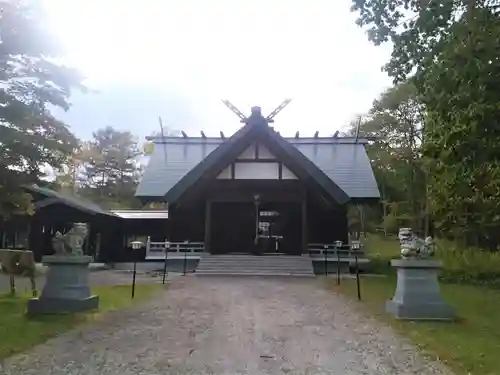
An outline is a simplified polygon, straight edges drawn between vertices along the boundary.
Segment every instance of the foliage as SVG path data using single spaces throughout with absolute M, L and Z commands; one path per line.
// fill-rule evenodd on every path
M 460 24 L 474 19 L 478 11 L 483 11 L 496 15 L 500 7 L 500 1 L 496 0 L 397 0 L 393 1 L 379 0 L 353 0 L 352 11 L 359 13 L 357 25 L 367 28 L 368 37 L 376 46 L 389 41 L 393 43 L 393 52 L 385 70 L 398 82 L 406 80 L 408 76 L 414 73 L 418 75 L 433 67 L 438 56 L 450 45 L 450 39 Z M 492 41 L 499 39 L 492 33 L 490 37 Z
M 440 278 L 443 282 L 450 283 L 478 285 L 484 285 L 494 288 L 500 288 L 500 254 L 482 251 L 475 248 L 464 248 L 451 241 L 445 240 L 437 240 L 436 257 L 444 263 L 440 274 Z M 389 274 L 389 275 L 395 272 L 390 265 L 390 259 L 400 258 L 400 248 L 399 243 L 396 237 L 386 238 L 371 234 L 368 238 L 367 247 L 368 255 L 371 261 L 370 268 L 370 272 Z
M 437 228 L 448 237 L 459 239 L 466 244 L 496 250 L 500 241 L 500 233 L 497 229 L 500 224 L 500 173 L 498 137 L 500 133 L 498 124 L 500 95 L 498 89 L 500 66 L 498 41 L 500 37 L 499 0 L 424 1 L 402 0 L 388 2 L 380 0 L 353 0 L 353 10 L 359 13 L 358 25 L 368 28 L 368 36 L 376 45 L 390 40 L 393 44 L 392 56 L 385 69 L 396 82 L 403 82 L 410 76 L 425 111 L 425 125 L 422 142 L 421 169 L 428 171 L 427 179 L 422 179 L 426 184 L 426 215 L 431 214 Z
M 460 319 L 455 323 L 405 321 L 397 320 L 385 313 L 384 309 L 386 301 L 393 297 L 395 289 L 395 277 L 374 277 L 372 278 L 361 278 L 361 286 L 362 302 L 354 305 L 360 308 L 358 313 L 367 315 L 367 311 L 383 322 L 390 325 L 398 332 L 402 334 L 418 345 L 422 354 L 426 356 L 444 363 L 452 368 L 456 374 L 492 375 L 497 374 L 500 367 L 500 358 L 498 354 L 500 335 L 497 316 L 500 309 L 500 291 L 477 286 L 446 284 L 442 285 L 441 290 L 443 297 L 456 309 Z M 356 299 L 356 281 L 344 278 L 339 286 L 332 284 L 331 289 Z
M 428 139 L 425 148 L 431 178 L 429 188 L 431 207 L 440 228 L 451 233 L 454 237 L 462 239 L 467 243 L 496 250 L 500 239 L 498 228 L 500 224 L 500 163 L 500 129 L 499 125 L 500 113 L 500 93 L 498 89 L 500 81 L 500 67 L 498 37 L 500 33 L 500 18 L 487 11 L 478 9 L 471 20 L 456 25 L 453 36 L 433 68 L 424 74 L 424 96 L 428 111 L 426 132 Z
M 162 131 L 158 132 L 153 132 L 150 137 L 157 137 L 161 138 L 166 137 L 180 137 L 182 133 L 178 130 L 174 130 L 169 128 L 164 128 Z M 148 141 L 143 144 L 143 151 L 144 155 L 149 156 L 154 152 L 154 142 L 150 141 Z
M 135 192 L 142 170 L 139 158 L 142 153 L 139 149 L 137 139 L 129 132 L 120 132 L 109 126 L 93 133 L 93 139 L 84 143 L 73 153 L 73 163 L 68 165 L 65 173 L 58 176 L 60 189 L 72 190 L 73 194 L 78 194 L 110 208 L 134 208 L 140 206 L 134 197 Z
M 417 230 L 425 231 L 426 195 L 426 175 L 423 163 L 421 150 L 423 138 L 423 117 L 424 109 L 414 87 L 411 83 L 403 83 L 385 91 L 374 102 L 365 120 L 359 123 L 359 136 L 376 137 L 375 141 L 366 148 L 373 167 L 375 176 L 381 191 L 383 204 L 381 208 L 367 210 L 366 220 L 377 220 L 377 224 L 382 223 L 386 232 L 393 232 L 398 230 L 393 227 L 402 224 L 411 226 Z M 353 124 L 350 130 L 351 135 L 355 133 L 358 124 Z
M 45 176 L 44 167 L 59 168 L 74 146 L 76 140 L 66 126 L 51 115 L 49 106 L 68 108 L 68 99 L 72 87 L 80 87 L 80 76 L 74 71 L 55 62 L 54 58 L 61 52 L 48 31 L 46 21 L 40 4 L 34 1 L 2 0 L 0 4 L 2 10 L 0 17 L 2 24 L 0 31 L 1 48 L 0 57 L 0 156 L 0 216 L 7 216 L 14 211 L 30 209 L 30 197 L 20 192 L 19 185 L 39 182 Z
M 143 209 L 148 210 L 163 210 L 167 209 L 168 206 L 167 203 L 163 202 L 148 202 L 143 208 Z
M 51 315 L 34 318 L 28 318 L 25 314 L 26 305 L 28 296 L 20 297 L 0 296 L 0 331 L 0 360 L 12 355 L 26 350 L 35 345 L 72 328 L 78 324 L 95 321 L 102 318 L 103 314 L 141 302 L 153 296 L 158 291 L 163 287 L 157 284 L 137 284 L 135 299 L 130 299 L 130 286 L 102 286 L 93 288 L 93 292 L 100 296 L 100 306 L 99 310 L 82 313 L 63 315 Z

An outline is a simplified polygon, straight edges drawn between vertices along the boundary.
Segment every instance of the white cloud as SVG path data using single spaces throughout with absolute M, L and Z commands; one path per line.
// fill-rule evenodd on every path
M 366 111 L 377 94 L 391 82 L 379 69 L 389 57 L 388 48 L 371 46 L 362 30 L 354 24 L 355 15 L 350 13 L 351 0 L 141 0 L 44 0 L 50 11 L 55 28 L 67 47 L 69 60 L 83 70 L 94 84 L 100 86 L 126 85 L 132 89 L 135 85 L 155 87 L 155 91 L 165 87 L 187 100 L 196 120 L 189 124 L 171 124 L 175 127 L 196 131 L 203 128 L 214 135 L 219 129 L 230 133 L 239 126 L 237 118 L 220 103 L 220 99 L 227 98 L 245 112 L 253 105 L 261 105 L 265 114 L 269 112 L 285 98 L 290 97 L 295 100 L 277 118 L 276 127 L 286 134 L 292 134 L 298 129 L 306 135 L 318 130 L 323 134 L 331 134 L 359 112 Z M 165 122 L 175 121 L 164 112 Z M 150 124 L 151 129 L 156 129 L 157 124 Z

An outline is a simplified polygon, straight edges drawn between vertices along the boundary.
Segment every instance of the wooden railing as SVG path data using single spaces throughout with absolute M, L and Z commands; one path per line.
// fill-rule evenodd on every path
M 201 255 L 204 251 L 204 242 L 192 242 L 188 241 L 180 242 L 172 242 L 168 241 L 158 242 L 153 242 L 148 238 L 146 245 L 146 259 L 150 258 L 163 259 L 165 258 L 166 249 L 170 255 L 170 253 L 177 254 L 181 254 L 184 256 L 185 254 L 194 255 Z

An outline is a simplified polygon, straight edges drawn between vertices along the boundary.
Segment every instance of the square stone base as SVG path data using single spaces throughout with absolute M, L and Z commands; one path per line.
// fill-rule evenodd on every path
M 40 298 L 32 298 L 28 300 L 27 311 L 28 315 L 51 314 L 70 313 L 86 311 L 99 308 L 99 296 L 94 295 L 84 299 L 72 299 Z
M 450 321 L 455 319 L 455 313 L 454 309 L 443 301 L 442 303 L 429 303 L 407 304 L 400 303 L 393 300 L 386 301 L 386 311 L 394 316 L 395 318 L 403 320 L 416 320 L 439 321 Z

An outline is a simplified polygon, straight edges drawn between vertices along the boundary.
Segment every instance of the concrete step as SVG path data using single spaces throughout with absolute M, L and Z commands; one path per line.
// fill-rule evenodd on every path
M 243 272 L 264 272 L 271 273 L 275 272 L 280 273 L 307 273 L 311 271 L 307 269 L 303 269 L 271 268 L 234 268 L 230 268 L 208 268 L 198 269 L 195 271 L 199 273 L 204 272 Z
M 223 267 L 246 268 L 256 267 L 275 268 L 293 268 L 291 269 L 299 268 L 308 269 L 310 265 L 294 264 L 296 265 L 290 264 L 267 264 L 245 263 L 241 264 L 225 263 L 202 263 L 201 266 L 206 267 Z
M 314 276 L 311 257 L 298 256 L 274 256 L 230 255 L 206 255 L 201 258 L 196 271 L 196 275 L 201 276 L 230 275 L 277 276 L 307 276 L 312 277 Z
M 203 262 L 202 265 L 205 266 L 222 266 L 227 265 L 225 266 L 246 267 L 256 266 L 261 267 L 296 267 L 301 266 L 305 268 L 309 268 L 308 264 L 303 265 L 301 264 L 290 264 L 285 263 L 283 264 L 275 262 L 271 263 L 260 263 L 244 262 L 236 264 L 235 263 L 227 262 Z
M 303 277 L 307 278 L 310 277 L 314 277 L 314 274 L 304 273 L 297 273 L 275 272 L 263 272 L 261 271 L 243 272 L 221 271 L 211 272 L 204 271 L 200 272 L 196 272 L 195 275 L 204 277 L 207 276 L 258 276 L 265 277 L 263 276 L 282 277 Z

